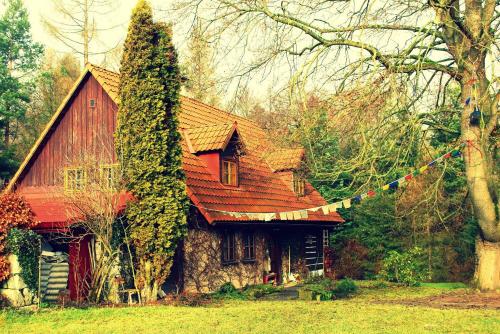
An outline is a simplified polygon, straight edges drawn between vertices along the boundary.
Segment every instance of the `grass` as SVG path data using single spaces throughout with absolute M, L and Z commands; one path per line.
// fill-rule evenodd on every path
M 389 301 L 428 296 L 449 292 L 450 287 L 437 285 L 412 288 L 398 287 L 377 288 L 371 287 L 361 288 L 359 294 L 352 299 L 320 302 L 292 301 L 242 301 L 234 300 L 211 306 L 203 307 L 157 306 L 120 308 L 58 309 L 45 309 L 38 313 L 25 313 L 18 311 L 5 311 L 0 314 L 0 333 L 131 333 L 269 333 L 273 332 L 286 333 L 491 333 L 500 332 L 500 310 L 459 309 L 440 309 L 418 306 L 403 306 Z

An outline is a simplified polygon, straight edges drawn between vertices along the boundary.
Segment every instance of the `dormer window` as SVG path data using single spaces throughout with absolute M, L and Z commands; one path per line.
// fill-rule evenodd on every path
M 225 185 L 234 186 L 238 186 L 238 165 L 237 161 L 228 159 L 223 159 L 222 161 L 221 176 L 221 182 Z
M 300 197 L 305 195 L 305 180 L 302 176 L 297 173 L 293 173 L 293 179 L 292 181 L 293 185 L 293 189 L 296 195 Z

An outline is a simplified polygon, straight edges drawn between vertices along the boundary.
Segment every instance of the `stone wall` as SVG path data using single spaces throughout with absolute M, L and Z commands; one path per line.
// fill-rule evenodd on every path
M 16 255 L 10 254 L 8 258 L 11 268 L 11 274 L 9 279 L 5 281 L 1 284 L 0 293 L 4 296 L 8 298 L 12 306 L 17 307 L 28 306 L 37 303 L 37 299 L 36 292 L 31 292 L 23 281 L 20 275 L 21 269 Z
M 246 262 L 242 260 L 242 243 L 241 232 L 236 233 L 237 262 L 229 264 L 223 264 L 221 258 L 221 232 L 214 229 L 206 230 L 190 229 L 187 236 L 184 241 L 184 248 L 183 252 L 184 264 L 183 268 L 184 286 L 184 291 L 191 292 L 211 292 L 216 290 L 223 284 L 230 281 L 235 287 L 240 288 L 246 285 L 262 284 L 263 274 L 266 269 L 265 256 L 265 234 L 260 231 L 255 231 L 255 240 L 256 254 L 254 261 Z

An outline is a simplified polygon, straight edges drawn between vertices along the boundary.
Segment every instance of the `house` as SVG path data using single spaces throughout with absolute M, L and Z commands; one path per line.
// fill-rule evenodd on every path
M 278 148 L 256 123 L 186 97 L 181 97 L 180 130 L 182 135 L 183 163 L 191 206 L 187 236 L 179 247 L 167 285 L 186 291 L 212 291 L 225 282 L 231 281 L 237 287 L 274 280 L 278 283 L 296 278 L 298 274 L 321 273 L 323 269 L 323 250 L 328 244 L 329 231 L 343 221 L 338 212 L 302 211 L 327 204 L 318 192 L 299 175 L 305 150 Z M 116 126 L 119 74 L 88 64 L 85 69 L 35 144 L 7 187 L 7 191 L 15 191 L 24 197 L 41 223 L 36 230 L 44 236 L 47 253 L 58 257 L 59 262 L 68 261 L 67 284 L 73 299 L 81 292 L 82 279 L 91 269 L 91 261 L 88 249 L 92 242 L 91 235 L 61 244 L 56 237 L 64 231 L 71 230 L 71 223 L 74 219 L 61 198 L 65 191 L 79 192 L 85 188 L 85 178 L 78 164 L 79 157 L 86 152 L 102 153 L 101 168 L 106 177 L 113 178 L 113 166 L 117 163 L 113 136 Z

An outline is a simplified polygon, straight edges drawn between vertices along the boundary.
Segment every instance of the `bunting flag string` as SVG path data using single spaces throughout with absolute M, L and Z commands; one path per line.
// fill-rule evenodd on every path
M 412 172 L 398 179 L 384 185 L 377 190 L 371 189 L 364 193 L 350 198 L 346 198 L 332 203 L 316 207 L 282 212 L 237 212 L 203 208 L 206 210 L 216 212 L 237 218 L 245 217 L 252 220 L 270 221 L 274 219 L 285 220 L 300 220 L 308 218 L 308 212 L 322 212 L 325 216 L 342 208 L 347 209 L 351 208 L 353 204 L 358 204 L 363 200 L 385 191 L 398 189 L 402 185 L 446 159 L 460 157 L 462 146 L 470 146 L 470 143 L 466 142 L 451 150 L 428 163 L 416 169 Z

